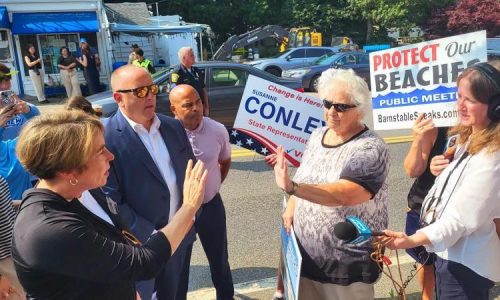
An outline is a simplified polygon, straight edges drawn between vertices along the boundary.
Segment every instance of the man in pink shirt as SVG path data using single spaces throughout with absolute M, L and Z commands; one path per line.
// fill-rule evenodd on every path
M 204 162 L 208 172 L 208 176 L 205 189 L 204 202 L 201 209 L 201 214 L 196 218 L 195 226 L 209 263 L 213 283 L 216 290 L 217 300 L 233 299 L 234 293 L 233 282 L 228 258 L 226 218 L 225 209 L 219 192 L 221 185 L 228 173 L 231 163 L 231 151 L 228 132 L 222 124 L 211 119 L 203 116 L 203 103 L 198 93 L 191 85 L 182 84 L 177 86 L 169 93 L 170 107 L 172 112 L 184 127 L 196 158 Z

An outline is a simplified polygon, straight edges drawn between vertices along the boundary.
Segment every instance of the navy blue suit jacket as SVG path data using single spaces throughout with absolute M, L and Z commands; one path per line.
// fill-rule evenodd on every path
M 111 163 L 110 172 L 107 183 L 104 189 L 118 205 L 119 214 L 127 226 L 142 242 L 146 241 L 154 230 L 164 227 L 168 222 L 170 203 L 170 193 L 167 185 L 155 163 L 139 137 L 119 110 L 116 114 L 103 121 L 105 128 L 105 135 L 106 147 L 114 154 L 115 158 Z M 183 185 L 187 163 L 189 159 L 195 159 L 191 146 L 187 138 L 185 130 L 179 121 L 170 117 L 158 114 L 161 124 L 159 130 L 168 150 L 176 176 L 177 183 L 182 202 Z M 195 242 L 195 233 L 193 227 L 186 237 L 184 243 Z

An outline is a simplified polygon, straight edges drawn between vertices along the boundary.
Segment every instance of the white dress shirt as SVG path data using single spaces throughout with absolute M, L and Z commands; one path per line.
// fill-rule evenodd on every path
M 79 200 L 82 204 L 86 208 L 95 215 L 105 221 L 114 226 L 114 225 L 112 221 L 108 215 L 97 202 L 94 197 L 90 194 L 88 190 L 83 192 Z
M 500 217 L 500 152 L 489 153 L 483 150 L 476 154 L 465 158 L 459 166 L 455 168 L 459 159 L 457 158 L 437 177 L 434 185 L 429 192 L 423 204 L 423 209 L 433 195 L 439 195 L 448 176 L 449 180 L 445 187 L 439 205 L 435 206 L 437 219 L 434 223 L 418 230 L 426 235 L 432 244 L 426 246 L 427 250 L 436 253 L 440 258 L 460 263 L 482 276 L 496 282 L 500 281 L 500 239 L 497 234 L 493 220 Z
M 149 131 L 142 125 L 128 118 L 123 111 L 121 113 L 133 129 L 136 132 L 152 158 L 166 183 L 170 194 L 169 223 L 177 211 L 180 203 L 180 196 L 175 171 L 172 164 L 172 161 L 166 146 L 167 141 L 164 140 L 159 130 L 160 124 L 159 118 L 155 115 L 154 119 Z

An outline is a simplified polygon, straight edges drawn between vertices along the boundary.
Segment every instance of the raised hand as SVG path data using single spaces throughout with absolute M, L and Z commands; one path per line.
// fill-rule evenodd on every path
M 438 155 L 436 156 L 435 156 L 431 159 L 430 168 L 431 173 L 435 176 L 439 176 L 445 168 L 449 165 L 450 161 L 449 159 L 446 159 L 444 155 Z
M 288 168 L 285 157 L 284 156 L 284 150 L 282 146 L 279 146 L 276 151 L 276 163 L 274 166 L 274 170 L 276 183 L 278 187 L 285 191 L 289 191 L 292 189 L 292 185 L 293 185 L 289 177 L 288 172 Z
M 414 136 L 415 137 L 421 137 L 428 132 L 429 132 L 435 128 L 435 124 L 431 118 L 424 119 L 425 114 L 420 114 L 416 120 L 412 128 Z
M 0 126 L 4 126 L 10 118 L 14 115 L 16 111 L 15 108 L 15 104 L 10 104 L 5 106 L 0 109 Z
M 189 160 L 186 170 L 183 191 L 183 205 L 186 205 L 197 210 L 201 205 L 203 201 L 205 187 L 207 176 L 207 171 L 204 166 L 203 162 L 199 160 L 197 162 L 193 168 L 193 161 Z
M 17 95 L 12 96 L 16 98 L 15 111 L 16 114 L 25 114 L 29 112 L 30 111 L 30 107 L 29 106 L 26 102 L 19 99 Z
M 265 159 L 264 158 L 266 164 L 271 167 L 274 167 L 277 161 L 277 155 L 278 154 L 274 153 L 266 156 Z

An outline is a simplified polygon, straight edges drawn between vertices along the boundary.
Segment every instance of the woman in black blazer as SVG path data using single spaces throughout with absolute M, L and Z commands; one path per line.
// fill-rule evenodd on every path
M 160 229 L 142 246 L 124 229 L 117 215 L 115 203 L 98 188 L 106 183 L 110 161 L 114 158 L 104 145 L 103 128 L 99 120 L 82 112 L 72 111 L 62 111 L 54 114 L 48 114 L 34 119 L 22 130 L 17 146 L 17 153 L 22 164 L 31 173 L 41 178 L 39 184 L 25 193 L 14 228 L 13 247 L 13 257 L 17 273 L 29 299 L 136 299 L 134 281 L 153 278 L 177 248 L 193 223 L 193 218 L 203 199 L 204 188 L 207 174 L 202 162 L 188 164 L 184 186 L 184 200 L 182 206 L 168 225 Z M 78 200 L 83 194 L 94 199 L 97 205 L 85 206 Z

